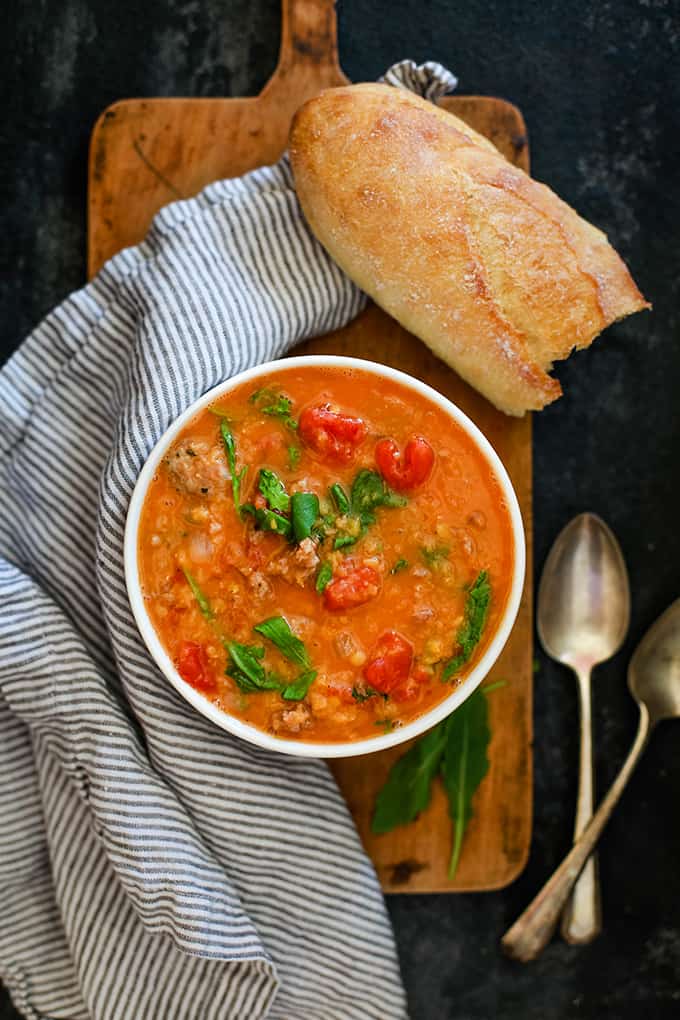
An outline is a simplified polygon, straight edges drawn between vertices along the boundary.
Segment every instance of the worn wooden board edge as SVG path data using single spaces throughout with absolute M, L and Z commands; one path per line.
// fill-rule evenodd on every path
M 235 104 L 249 108 L 258 103 L 261 97 L 242 100 L 185 100 L 179 99 L 123 100 L 109 108 L 98 120 L 91 146 L 91 162 L 96 159 L 103 143 L 109 151 L 116 149 L 118 130 L 130 128 L 124 123 L 130 113 L 146 117 L 151 107 L 154 114 L 167 113 L 180 104 L 185 108 L 187 103 L 210 104 L 224 113 L 226 108 L 233 109 Z M 500 888 L 510 883 L 524 869 L 530 848 L 533 792 L 531 774 L 532 679 L 529 675 L 527 682 L 527 731 L 529 746 L 527 761 L 529 771 L 524 786 L 527 828 L 523 851 L 506 870 L 492 879 L 481 879 L 475 882 L 457 882 L 435 887 L 417 881 L 412 885 L 394 887 L 381 875 L 386 891 L 413 892 L 432 891 L 484 891 Z M 520 112 L 512 104 L 489 97 L 470 97 L 454 96 L 443 99 L 442 105 L 464 119 L 466 112 L 474 110 L 476 122 L 480 108 L 498 111 L 502 109 L 508 128 L 514 127 L 514 134 L 506 133 L 512 144 L 512 152 L 507 152 L 507 146 L 500 146 L 511 159 L 521 165 L 526 163 L 528 151 L 524 127 Z M 94 180 L 91 172 L 90 210 L 92 214 L 88 218 L 88 241 L 91 237 L 90 228 L 97 218 L 97 213 L 92 204 L 98 191 L 96 185 L 105 183 L 106 174 L 98 173 Z M 527 495 L 527 506 L 523 508 L 527 533 L 531 538 L 531 491 Z M 93 245 L 89 243 L 88 248 L 90 276 L 95 272 L 103 258 L 94 259 Z M 117 131 L 104 130 L 109 110 L 116 111 Z M 178 196 L 171 194 L 159 194 L 156 209 Z M 156 208 L 149 210 L 148 219 L 139 237 L 126 239 L 129 244 L 141 239 Z M 531 543 L 529 540 L 527 572 L 530 600 L 531 568 Z M 198 187 L 215 177 L 211 173 Z M 528 631 L 532 636 L 530 608 Z M 531 660 L 532 651 L 529 647 L 528 653 Z

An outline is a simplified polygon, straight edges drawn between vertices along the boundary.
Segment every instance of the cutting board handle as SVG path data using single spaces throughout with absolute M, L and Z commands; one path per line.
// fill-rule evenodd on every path
M 347 81 L 340 68 L 338 57 L 335 0 L 282 0 L 282 30 L 278 64 L 264 91 L 268 91 L 282 84 L 293 76 L 313 76 L 317 82 L 317 90 L 325 84 L 340 84 Z

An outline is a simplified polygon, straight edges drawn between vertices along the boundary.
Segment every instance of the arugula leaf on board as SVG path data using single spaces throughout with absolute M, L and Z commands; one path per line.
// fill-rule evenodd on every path
M 216 618 L 208 597 L 203 592 L 193 576 L 189 571 L 182 567 L 182 571 L 189 585 L 201 612 L 205 619 L 212 622 Z
M 315 587 L 318 594 L 322 594 L 332 577 L 333 573 L 331 563 L 326 562 L 321 565 L 316 578 Z
M 375 834 L 387 833 L 399 825 L 409 824 L 430 803 L 431 785 L 440 768 L 446 739 L 446 729 L 440 724 L 417 741 L 393 766 L 386 782 L 377 795 L 371 827 Z
M 441 776 L 449 801 L 449 812 L 454 824 L 454 839 L 449 868 L 449 879 L 454 877 L 458 864 L 465 831 L 472 816 L 472 800 L 477 789 L 488 772 L 489 764 L 487 751 L 491 735 L 488 723 L 488 705 L 485 692 L 479 688 L 445 721 L 446 741 L 441 766 Z
M 298 422 L 292 415 L 292 401 L 288 397 L 267 388 L 256 391 L 249 397 L 249 401 L 257 406 L 263 414 L 281 419 L 284 424 L 293 431 L 298 429 Z
M 258 487 L 259 491 L 268 502 L 271 510 L 286 513 L 288 512 L 290 505 L 290 497 L 286 491 L 284 483 L 274 471 L 262 467 L 259 472 L 258 481 Z
M 491 595 L 491 589 L 487 570 L 481 570 L 468 592 L 464 611 L 465 619 L 457 634 L 456 639 L 457 644 L 460 648 L 460 652 L 445 663 L 442 674 L 442 680 L 446 681 L 456 674 L 464 664 L 468 661 L 480 639 L 486 622 Z
M 286 620 L 281 616 L 269 618 L 254 626 L 253 630 L 273 643 L 286 658 L 308 671 L 311 666 L 311 662 L 304 644 L 292 631 Z
M 220 422 L 220 432 L 224 445 L 231 476 L 233 497 L 236 509 L 239 513 L 241 509 L 240 498 L 241 486 L 244 482 L 247 471 L 247 466 L 243 467 L 240 473 L 236 471 L 236 453 L 235 442 L 233 434 L 226 419 L 221 417 Z
M 472 815 L 472 801 L 475 793 L 488 771 L 489 764 L 487 752 L 491 736 L 488 721 L 487 694 L 503 684 L 502 682 L 477 689 L 458 709 L 419 740 L 393 765 L 386 782 L 377 795 L 371 830 L 377 834 L 388 832 L 397 826 L 411 822 L 430 802 L 432 783 L 440 773 L 449 802 L 449 812 L 455 827 L 448 877 L 453 878 L 457 868 L 465 832 Z

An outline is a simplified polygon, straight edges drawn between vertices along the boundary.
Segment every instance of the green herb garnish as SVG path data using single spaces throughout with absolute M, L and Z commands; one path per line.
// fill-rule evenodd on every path
M 390 572 L 391 575 L 395 575 L 409 567 L 409 564 L 407 560 L 403 558 L 399 558 L 395 563 Z
M 493 686 L 486 689 L 479 688 L 451 715 L 414 744 L 407 753 L 397 760 L 377 797 L 372 823 L 372 831 L 377 834 L 385 833 L 414 820 L 430 803 L 432 782 L 440 773 L 449 801 L 449 812 L 455 826 L 448 878 L 454 877 L 458 864 L 465 831 L 472 816 L 472 801 L 475 793 L 488 771 L 489 764 L 487 754 L 490 737 L 486 694 Z
M 491 589 L 487 570 L 481 570 L 468 592 L 464 611 L 466 619 L 456 635 L 456 643 L 461 648 L 459 652 L 444 664 L 442 680 L 446 681 L 456 674 L 464 664 L 468 661 L 480 639 L 485 625 L 491 596 Z
M 349 500 L 342 487 L 337 483 L 331 487 L 330 493 L 339 509 L 341 501 L 344 508 L 342 512 L 344 516 L 351 515 L 360 523 L 356 534 L 340 534 L 334 539 L 333 548 L 338 549 L 354 545 L 365 533 L 368 527 L 376 522 L 375 511 L 378 507 L 398 508 L 407 504 L 407 499 L 392 491 L 377 472 L 364 469 L 355 476 Z
M 441 546 L 432 547 L 423 547 L 420 551 L 423 559 L 427 566 L 431 568 L 435 567 L 442 561 L 448 557 L 450 550 L 448 546 Z
M 388 733 L 392 731 L 394 725 L 392 720 L 388 719 L 384 719 L 375 721 L 374 726 L 382 728 L 384 733 Z
M 239 474 L 236 469 L 236 459 L 235 440 L 227 421 L 225 418 L 221 418 L 220 425 L 220 431 L 224 445 L 231 476 L 233 497 L 236 510 L 240 512 L 241 508 L 240 499 L 241 486 L 245 479 L 247 467 L 243 467 Z
M 299 462 L 301 455 L 301 451 L 299 447 L 292 445 L 288 446 L 288 465 L 290 470 L 295 470 Z
M 293 536 L 297 543 L 311 536 L 313 528 L 319 516 L 319 500 L 315 493 L 304 492 L 293 494 L 291 498 L 291 516 Z
M 315 586 L 317 593 L 322 594 L 332 577 L 333 572 L 330 563 L 327 562 L 322 564 L 317 574 Z
M 281 691 L 281 696 L 286 700 L 302 700 L 307 694 L 311 685 L 317 676 L 317 671 L 313 670 L 308 670 L 300 675 L 294 682 L 283 687 Z
M 353 699 L 359 703 L 363 703 L 373 697 L 380 696 L 386 701 L 390 695 L 380 693 L 369 686 L 359 687 L 354 686 L 351 692 Z
M 259 473 L 258 482 L 258 488 L 260 492 L 268 502 L 271 510 L 287 513 L 290 506 L 290 497 L 286 491 L 284 483 L 275 472 L 265 468 L 261 468 Z
M 254 392 L 248 400 L 254 404 L 266 415 L 279 418 L 290 430 L 296 430 L 298 426 L 296 419 L 291 415 L 292 401 L 288 398 L 270 389 L 266 388 Z
M 282 617 L 272 617 L 254 626 L 253 630 L 273 643 L 286 658 L 307 670 L 311 667 L 311 663 L 304 644 L 292 631 L 286 620 Z
M 330 495 L 339 513 L 343 515 L 346 515 L 350 513 L 350 500 L 348 496 L 340 483 L 334 483 L 329 490 Z
M 354 535 L 345 534 L 337 535 L 333 543 L 333 549 L 338 550 L 356 544 L 361 534 L 360 532 L 358 535 L 352 536 Z
M 365 527 L 375 522 L 374 510 L 381 506 L 395 508 L 406 506 L 408 502 L 406 498 L 397 494 L 387 486 L 382 477 L 376 472 L 364 468 L 355 478 L 352 486 L 351 499 L 351 509 Z
M 258 508 L 249 503 L 241 505 L 241 511 L 250 515 L 254 518 L 256 526 L 262 530 L 279 534 L 288 539 L 290 539 L 292 532 L 291 520 L 267 508 Z
M 202 591 L 192 574 L 182 566 L 182 571 L 190 587 L 202 614 L 206 620 L 210 621 L 214 620 L 214 612 L 207 597 Z
M 267 671 L 261 661 L 264 657 L 265 649 L 260 646 L 249 646 L 236 642 L 226 641 L 225 646 L 229 656 L 229 663 L 226 670 L 227 674 L 234 679 L 240 689 L 246 693 L 281 689 L 282 680 L 274 674 Z

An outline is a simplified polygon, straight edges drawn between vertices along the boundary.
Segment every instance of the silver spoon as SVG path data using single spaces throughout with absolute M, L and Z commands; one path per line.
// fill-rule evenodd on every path
M 609 791 L 581 836 L 565 859 L 533 901 L 502 939 L 502 946 L 509 956 L 525 962 L 536 958 L 550 939 L 560 913 L 576 880 L 599 838 L 633 771 L 655 725 L 663 719 L 680 718 L 680 599 L 677 599 L 647 631 L 635 652 L 628 669 L 628 685 L 640 711 L 638 730 L 629 754 Z
M 594 795 L 592 751 L 591 696 L 591 670 L 611 657 L 620 649 L 628 629 L 630 617 L 630 597 L 627 571 L 619 545 L 609 528 L 595 514 L 583 513 L 575 518 L 562 530 L 549 553 L 542 575 L 538 597 L 537 630 L 544 649 L 553 658 L 571 667 L 577 677 L 580 708 L 580 750 L 578 794 L 574 833 L 574 841 L 579 837 L 592 816 Z M 570 943 L 588 943 L 601 931 L 601 904 L 597 862 L 594 854 L 586 864 L 576 884 L 562 919 L 562 935 Z

